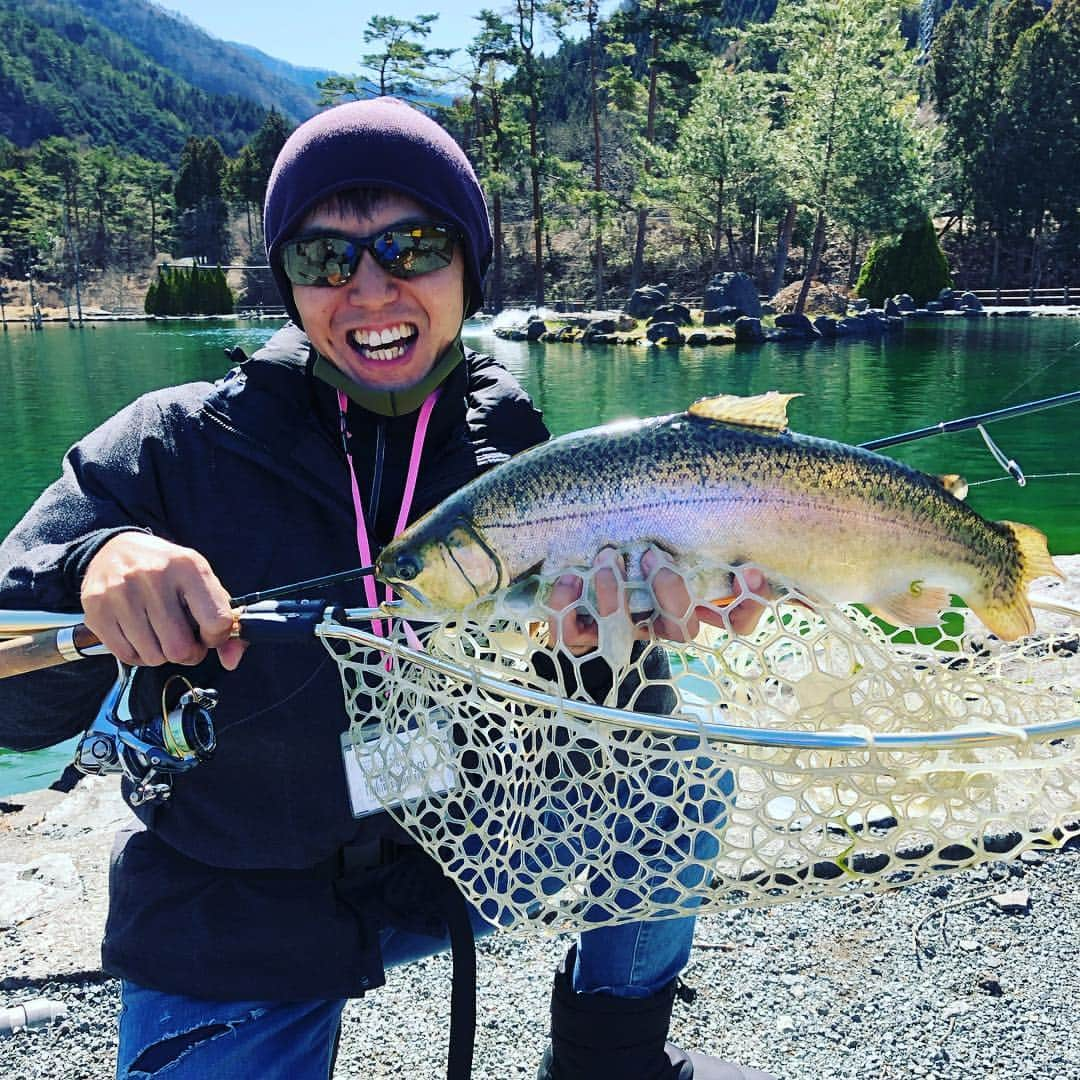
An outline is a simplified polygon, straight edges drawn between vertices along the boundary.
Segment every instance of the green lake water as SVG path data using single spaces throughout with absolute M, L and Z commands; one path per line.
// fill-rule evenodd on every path
M 880 340 L 706 348 L 649 349 L 515 343 L 498 340 L 483 323 L 466 326 L 466 344 L 496 354 L 523 382 L 557 434 L 621 418 L 682 411 L 694 399 L 716 393 L 750 394 L 772 389 L 805 394 L 788 408 L 794 430 L 854 443 L 1080 388 L 1080 320 L 1063 318 L 991 318 L 980 320 L 942 319 L 908 323 L 903 332 Z M 195 379 L 215 379 L 230 367 L 223 350 L 237 344 L 252 353 L 280 324 L 216 320 L 92 324 L 80 331 L 61 324 L 35 334 L 19 324 L 0 336 L 0 437 L 5 459 L 0 494 L 0 534 L 6 534 L 58 471 L 66 447 L 121 406 L 147 390 Z M 1080 553 L 1080 408 L 1077 404 L 991 425 L 988 432 L 1031 479 L 1023 489 L 1003 475 L 976 432 L 932 437 L 887 452 L 930 473 L 962 473 L 973 484 L 967 501 L 984 516 L 1022 521 L 1045 530 L 1054 554 Z M 67 745 L 29 754 L 0 753 L 0 796 L 49 784 L 71 756 Z

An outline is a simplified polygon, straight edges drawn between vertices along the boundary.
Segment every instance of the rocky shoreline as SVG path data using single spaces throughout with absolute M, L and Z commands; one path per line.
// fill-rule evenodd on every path
M 1058 852 L 1035 852 L 874 896 L 851 896 L 702 916 L 687 981 L 699 991 L 695 1003 L 678 1007 L 673 1030 L 677 1041 L 769 1069 L 783 1080 L 907 1080 L 913 1076 L 951 1080 L 1080 1080 L 1080 1029 L 1074 1020 L 1080 993 L 1077 918 L 1080 913 L 1080 844 L 1075 840 Z M 49 1027 L 0 1038 L 0 1076 L 7 1080 L 103 1080 L 113 1074 L 118 983 L 101 972 L 98 948 L 104 923 L 107 861 L 114 831 L 129 817 L 114 778 L 85 778 L 68 794 L 50 790 L 8 797 L 0 806 L 0 1009 L 43 997 L 64 1003 L 69 1015 Z M 435 1079 L 444 1073 L 450 973 L 449 957 L 439 956 L 397 969 L 385 989 L 347 1006 L 337 1077 Z M 476 1077 L 532 1078 L 546 1039 L 548 980 L 566 942 L 496 936 L 480 943 Z M 1058 559 L 1070 580 L 1036 588 L 1059 603 L 1080 605 L 1080 555 Z M 183 927 L 170 947 L 183 947 Z
M 848 298 L 843 292 L 815 283 L 810 306 L 829 306 L 832 313 L 818 313 L 814 318 L 782 309 L 788 289 L 764 304 L 748 274 L 726 273 L 713 277 L 698 308 L 675 300 L 667 283 L 645 286 L 632 293 L 622 310 L 568 314 L 555 311 L 504 312 L 494 319 L 494 334 L 507 340 L 552 343 L 634 346 L 716 346 L 773 342 L 808 342 L 846 338 L 877 338 L 904 330 L 905 319 L 958 317 L 968 319 L 999 317 L 1019 318 L 1048 315 L 1080 316 L 1080 304 L 1051 308 L 985 306 L 974 293 L 943 289 L 937 298 L 920 305 L 907 293 L 887 299 L 881 308 L 872 308 L 866 299 Z

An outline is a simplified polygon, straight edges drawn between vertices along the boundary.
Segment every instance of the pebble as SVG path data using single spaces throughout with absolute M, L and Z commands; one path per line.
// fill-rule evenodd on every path
M 672 1041 L 771 1072 L 781 1080 L 909 1080 L 988 1080 L 993 1077 L 1080 1080 L 1080 1038 L 1074 1019 L 1080 996 L 1080 967 L 1075 963 L 1076 913 L 1080 908 L 1080 846 L 1047 856 L 1027 879 L 1033 906 L 1025 919 L 989 918 L 969 875 L 950 876 L 952 901 L 971 894 L 974 903 L 950 909 L 945 928 L 936 919 L 921 929 L 922 940 L 936 945 L 935 957 L 916 957 L 910 941 L 913 926 L 941 902 L 930 894 L 939 878 L 889 893 L 872 906 L 837 898 L 704 916 L 699 921 L 699 940 L 715 941 L 728 926 L 767 930 L 765 946 L 743 943 L 733 950 L 696 949 L 683 978 L 699 992 L 694 1004 L 676 1004 Z M 438 1080 L 445 1072 L 450 959 L 441 955 L 394 970 L 384 988 L 346 1006 L 336 1079 Z M 532 1080 L 547 1038 L 549 978 L 567 943 L 558 939 L 517 939 L 499 934 L 478 944 L 478 1025 L 474 1077 Z M 0 984 L 0 1008 L 39 996 L 64 1002 L 70 1011 L 67 1021 L 0 1040 L 0 1076 L 5 1080 L 107 1080 L 114 1060 L 118 986 L 112 979 L 72 976 L 27 984 L 10 963 Z M 961 941 L 975 942 L 978 959 L 961 947 Z M 796 941 L 786 935 L 795 925 L 803 931 Z M 1041 902 L 1054 892 L 1058 902 Z
M 1008 863 L 1012 883 L 1020 867 L 1031 910 L 1022 918 L 995 916 L 975 873 L 963 871 L 926 880 L 864 900 L 842 896 L 701 916 L 697 940 L 725 944 L 725 948 L 695 948 L 683 977 L 698 993 L 694 1004 L 676 1003 L 671 1034 L 673 1042 L 767 1071 L 782 1080 L 1080 1080 L 1080 965 L 1076 963 L 1080 881 L 1080 841 L 1061 850 L 1024 854 Z M 84 873 L 82 887 L 41 917 L 0 931 L 0 1009 L 39 997 L 66 1004 L 67 1020 L 0 1040 L 1 1080 L 105 1080 L 113 1074 L 118 982 L 93 970 L 96 943 L 75 917 L 95 885 Z M 385 987 L 345 1006 L 336 1080 L 436 1080 L 445 1075 L 451 958 L 441 955 L 393 970 Z M 499 933 L 478 943 L 478 1027 L 473 1075 L 479 1080 L 533 1080 L 548 1037 L 550 979 L 567 946 L 566 939 L 514 938 Z M 42 817 L 43 850 L 66 840 L 81 844 L 86 815 L 96 810 L 107 820 L 111 804 L 95 805 L 88 787 L 82 800 Z M 40 861 L 4 851 L 0 863 L 11 863 L 0 890 L 17 881 L 45 884 L 44 877 L 19 876 Z M 912 931 L 946 899 L 948 913 L 921 924 L 917 954 Z M 56 863 L 49 888 L 73 881 Z M 62 948 L 54 938 L 67 927 L 71 937 Z

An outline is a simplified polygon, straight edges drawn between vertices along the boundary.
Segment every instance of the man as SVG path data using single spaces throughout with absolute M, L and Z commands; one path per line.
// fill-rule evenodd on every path
M 383 901 L 402 866 L 427 865 L 425 881 L 445 881 L 384 813 L 353 818 L 339 743 L 346 724 L 335 667 L 319 644 L 252 647 L 233 639 L 229 597 L 273 583 L 314 577 L 366 561 L 405 524 L 483 470 L 548 436 L 537 411 L 505 369 L 461 347 L 460 325 L 479 306 L 492 244 L 483 196 L 467 159 L 439 125 L 397 100 L 382 99 L 333 108 L 300 126 L 283 148 L 269 182 L 265 211 L 267 254 L 293 322 L 223 381 L 162 390 L 132 404 L 71 450 L 61 479 L 44 493 L 0 550 L 0 604 L 85 612 L 86 623 L 120 661 L 141 666 L 134 707 L 151 716 L 172 673 L 218 689 L 216 757 L 178 779 L 169 802 L 138 808 L 139 826 L 119 839 L 112 867 L 103 963 L 124 981 L 117 1077 L 327 1077 L 345 1000 L 381 986 L 385 968 L 445 947 L 456 901 L 443 890 L 419 891 L 401 911 Z M 542 1078 L 759 1078 L 765 1075 L 664 1048 L 677 975 L 688 958 L 693 919 L 588 931 L 554 984 L 551 1046 L 540 1068 Z M 0 741 L 18 750 L 47 745 L 83 729 L 112 678 L 109 661 L 95 660 L 0 683 Z M 564 584 L 562 633 L 568 649 L 587 651 L 596 635 L 573 614 L 574 589 Z M 464 1076 L 469 1062 L 452 1052 L 452 1069 Z M 464 915 L 477 933 L 487 929 L 471 908 Z

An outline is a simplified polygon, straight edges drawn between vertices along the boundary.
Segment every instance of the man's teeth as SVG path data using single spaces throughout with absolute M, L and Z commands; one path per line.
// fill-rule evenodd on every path
M 381 330 L 367 330 L 363 329 L 352 331 L 349 336 L 353 345 L 369 353 L 375 354 L 381 359 L 394 359 L 402 355 L 417 334 L 416 328 L 409 324 L 401 324 Z

